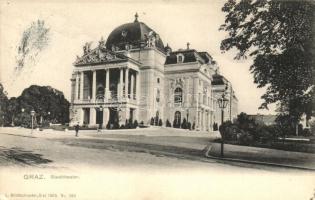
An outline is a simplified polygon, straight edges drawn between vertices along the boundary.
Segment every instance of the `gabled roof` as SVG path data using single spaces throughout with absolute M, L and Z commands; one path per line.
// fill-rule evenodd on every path
M 103 48 L 99 46 L 99 47 L 96 48 L 92 50 L 87 50 L 85 54 L 82 56 L 81 57 L 77 56 L 77 58 L 74 64 L 76 66 L 93 65 L 105 63 L 124 62 L 131 59 L 120 53 L 116 53 L 109 50 L 105 48 Z

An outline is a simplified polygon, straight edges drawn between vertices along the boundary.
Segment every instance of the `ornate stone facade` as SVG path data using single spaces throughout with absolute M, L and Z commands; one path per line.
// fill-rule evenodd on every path
M 194 129 L 206 131 L 212 131 L 214 123 L 220 116 L 215 116 L 217 109 L 215 104 L 218 91 L 213 83 L 213 77 L 218 70 L 218 66 L 209 54 L 205 52 L 199 52 L 193 49 L 189 49 L 189 43 L 186 49 L 172 52 L 169 46 L 164 46 L 162 41 L 158 34 L 145 24 L 138 21 L 137 15 L 135 21 L 120 26 L 113 30 L 106 42 L 102 38 L 95 49 L 91 49 L 91 43 L 86 43 L 83 48 L 83 56 L 77 56 L 71 81 L 72 93 L 70 117 L 72 125 L 78 123 L 92 127 L 99 126 L 110 128 L 118 124 L 123 125 L 128 121 L 137 121 L 145 125 L 156 124 L 160 121 L 165 125 L 167 120 L 175 127 L 181 127 L 184 121 Z M 237 100 L 233 92 L 233 98 L 230 99 L 233 104 L 228 110 L 237 109 Z M 232 116 L 236 115 L 234 110 Z

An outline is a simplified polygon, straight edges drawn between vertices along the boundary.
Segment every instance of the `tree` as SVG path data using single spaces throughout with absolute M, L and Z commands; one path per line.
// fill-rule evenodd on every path
M 7 111 L 6 111 L 8 100 L 7 94 L 5 90 L 4 89 L 3 85 L 0 82 L 0 126 L 2 126 L 6 124 L 6 117 L 5 119 L 6 115 Z
M 225 23 L 221 25 L 220 30 L 228 31 L 228 37 L 221 42 L 221 50 L 226 51 L 236 48 L 237 52 L 235 59 L 247 58 L 249 56 L 253 58 L 253 63 L 249 68 L 254 77 L 254 83 L 256 83 L 258 88 L 266 87 L 266 92 L 261 97 L 264 101 L 260 107 L 267 109 L 269 104 L 276 103 L 282 108 L 281 114 L 289 115 L 293 125 L 298 123 L 304 113 L 308 120 L 313 113 L 314 115 L 315 100 L 314 96 L 315 92 L 313 76 L 314 78 L 314 42 L 313 35 L 315 32 L 314 20 L 315 2 L 309 1 L 253 0 L 241 0 L 237 2 L 234 0 L 229 0 L 223 6 L 222 11 L 226 13 Z
M 6 117 L 8 121 L 9 121 L 12 126 L 16 125 L 15 124 L 15 119 L 19 112 L 19 102 L 17 98 L 15 97 L 11 97 L 13 98 L 10 98 L 7 104 L 7 107 L 6 112 L 7 110 Z
M 62 92 L 55 89 L 49 86 L 41 86 L 33 85 L 23 91 L 21 95 L 17 98 L 18 106 L 17 112 L 20 112 L 23 108 L 25 113 L 30 113 L 32 109 L 36 112 L 37 121 L 40 121 L 40 118 L 43 118 L 43 120 L 48 120 L 55 123 L 60 123 L 64 124 L 69 122 L 69 108 L 70 104 L 65 98 Z

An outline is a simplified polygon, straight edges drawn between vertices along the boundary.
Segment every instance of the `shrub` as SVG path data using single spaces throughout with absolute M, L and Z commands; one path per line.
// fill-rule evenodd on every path
M 306 128 L 302 130 L 301 135 L 305 137 L 308 137 L 312 135 L 310 129 Z
M 159 121 L 158 125 L 161 126 L 163 125 L 162 120 L 160 118 Z
M 154 118 L 152 117 L 150 122 L 150 126 L 151 124 L 153 127 L 154 123 Z
M 191 124 L 192 123 L 188 122 L 187 127 L 187 129 L 191 130 Z
M 225 140 L 236 140 L 237 134 L 238 133 L 240 132 L 239 128 L 234 124 L 233 125 L 231 121 L 227 121 L 225 122 L 221 125 L 220 125 L 219 129 L 221 136 L 223 136 Z
M 115 121 L 113 124 L 113 129 L 119 129 L 120 127 L 118 121 Z
M 154 119 L 154 125 L 157 126 L 158 126 L 159 121 L 159 117 L 157 115 Z
M 172 126 L 169 120 L 167 118 L 166 123 L 166 127 L 172 127 Z
M 106 129 L 110 129 L 111 127 L 110 128 L 110 123 L 109 120 L 106 126 Z
M 174 119 L 173 123 L 173 127 L 176 128 L 180 128 L 181 124 L 182 123 L 178 122 Z
M 193 122 L 192 129 L 193 130 L 195 130 L 195 122 Z
M 129 128 L 129 123 L 127 119 L 126 118 L 124 128 Z
M 310 122 L 309 123 L 310 129 L 310 133 L 311 135 L 315 135 L 315 121 L 314 120 Z
M 137 128 L 138 126 L 138 122 L 139 121 L 135 120 L 134 119 L 133 128 Z
M 237 140 L 240 145 L 250 145 L 252 144 L 254 140 L 253 141 L 253 136 L 248 133 L 244 131 L 241 131 L 238 135 Z
M 213 131 L 217 131 L 218 129 L 218 124 L 214 122 L 213 127 Z
M 182 123 L 181 126 L 182 129 L 187 129 L 187 123 L 186 118 L 184 118 Z

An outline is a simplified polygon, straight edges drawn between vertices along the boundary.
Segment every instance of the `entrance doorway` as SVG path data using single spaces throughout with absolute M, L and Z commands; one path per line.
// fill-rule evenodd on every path
M 97 108 L 96 115 L 96 123 L 99 124 L 99 128 L 101 129 L 103 125 L 103 109 L 102 111 L 98 109 Z
M 180 128 L 181 122 L 181 112 L 177 111 L 175 113 L 173 125 L 174 128 Z
M 115 108 L 110 108 L 109 111 L 109 119 L 107 128 L 110 129 L 114 129 L 119 128 L 119 111 L 118 113 L 117 108 L 113 107 Z
M 83 119 L 83 126 L 85 126 L 89 124 L 90 122 L 90 108 L 83 108 L 83 116 L 84 114 Z

